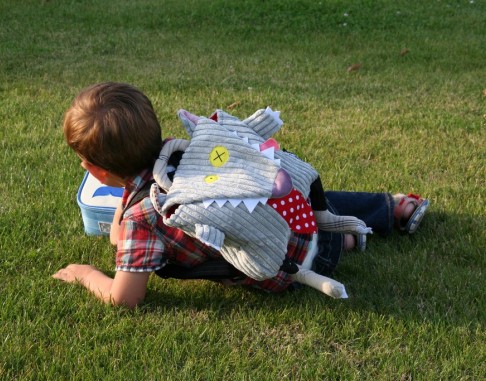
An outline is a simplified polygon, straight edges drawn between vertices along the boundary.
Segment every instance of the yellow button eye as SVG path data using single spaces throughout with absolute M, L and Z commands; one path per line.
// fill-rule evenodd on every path
M 206 183 L 210 184 L 218 180 L 219 178 L 219 176 L 217 175 L 209 175 L 204 178 L 206 179 L 204 179 Z
M 217 146 L 212 149 L 209 158 L 210 163 L 215 167 L 220 167 L 224 165 L 229 159 L 229 152 L 225 147 L 221 146 Z

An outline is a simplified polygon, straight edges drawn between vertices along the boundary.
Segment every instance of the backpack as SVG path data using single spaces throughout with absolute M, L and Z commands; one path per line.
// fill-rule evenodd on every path
M 203 279 L 215 281 L 224 280 L 236 280 L 245 278 L 246 276 L 225 260 L 222 258 L 208 260 L 196 266 L 192 267 L 186 267 L 169 263 L 159 270 L 155 271 L 156 275 L 165 279 L 169 278 L 182 279 Z M 140 188 L 125 207 L 121 215 L 120 223 L 126 211 L 150 195 L 150 189 L 155 180 L 147 182 L 142 188 Z M 176 167 L 182 156 L 182 152 L 176 152 L 170 158 L 169 163 Z M 174 172 L 168 174 L 172 179 Z
M 230 280 L 234 281 L 243 279 L 247 276 L 238 270 L 223 258 L 209 260 L 193 267 L 186 267 L 169 263 L 159 270 L 155 271 L 156 275 L 165 279 L 169 278 L 182 279 L 202 279 L 214 281 L 226 280 Z M 149 196 L 151 187 L 156 181 L 153 180 L 146 183 L 132 198 L 123 211 L 120 221 L 127 210 Z M 298 270 L 296 264 L 288 259 L 285 259 L 283 264 L 281 270 L 290 274 L 295 274 Z

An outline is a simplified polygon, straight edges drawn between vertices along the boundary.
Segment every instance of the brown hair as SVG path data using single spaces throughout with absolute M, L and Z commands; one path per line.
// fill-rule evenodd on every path
M 134 176 L 144 169 L 149 168 L 157 157 L 161 148 L 161 129 L 150 100 L 138 89 L 128 84 L 107 82 L 91 86 L 81 91 L 65 114 L 63 128 L 65 138 L 69 146 L 83 159 L 118 176 L 125 177 Z

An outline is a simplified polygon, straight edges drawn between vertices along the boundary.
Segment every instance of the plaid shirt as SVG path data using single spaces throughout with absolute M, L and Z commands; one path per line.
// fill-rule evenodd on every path
M 221 254 L 216 250 L 206 245 L 197 239 L 189 236 L 181 230 L 164 225 L 162 218 L 153 207 L 150 198 L 148 196 L 125 211 L 121 224 L 117 245 L 116 264 L 116 271 L 149 272 L 156 271 L 168 263 L 189 267 L 195 266 L 212 258 L 220 258 Z M 279 272 L 276 277 L 262 281 L 256 281 L 248 277 L 236 283 L 274 292 L 284 291 L 292 282 L 290 276 L 283 272 Z M 299 264 L 303 262 L 312 236 L 308 234 L 292 234 L 288 246 L 287 257 Z M 153 180 L 152 171 L 146 170 L 127 184 L 122 199 L 122 207 L 127 206 L 131 199 L 147 182 Z

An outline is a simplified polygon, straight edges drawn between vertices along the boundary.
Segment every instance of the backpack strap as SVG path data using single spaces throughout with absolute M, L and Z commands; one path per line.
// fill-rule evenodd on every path
M 139 202 L 150 195 L 150 191 L 152 184 L 156 183 L 155 179 L 151 179 L 153 180 L 146 182 L 143 187 L 139 189 L 135 195 L 131 199 L 124 209 L 120 217 L 119 223 L 120 223 L 126 211 Z M 167 173 L 168 178 L 172 181 L 175 174 L 175 170 L 177 167 L 181 159 L 184 152 L 182 151 L 174 151 L 170 156 L 167 161 L 167 165 L 175 169 Z
M 141 201 L 150 195 L 150 191 L 151 187 L 155 182 L 155 180 L 151 180 L 144 184 L 144 186 L 138 190 L 136 194 L 132 197 L 123 210 L 120 216 L 119 223 L 120 224 L 127 210 L 128 210 L 133 206 Z
M 167 264 L 162 268 L 154 272 L 156 275 L 162 278 L 191 279 L 202 279 L 215 281 L 228 279 L 235 280 L 247 277 L 228 262 L 222 258 L 216 258 L 204 262 L 194 267 L 185 267 L 173 264 Z

